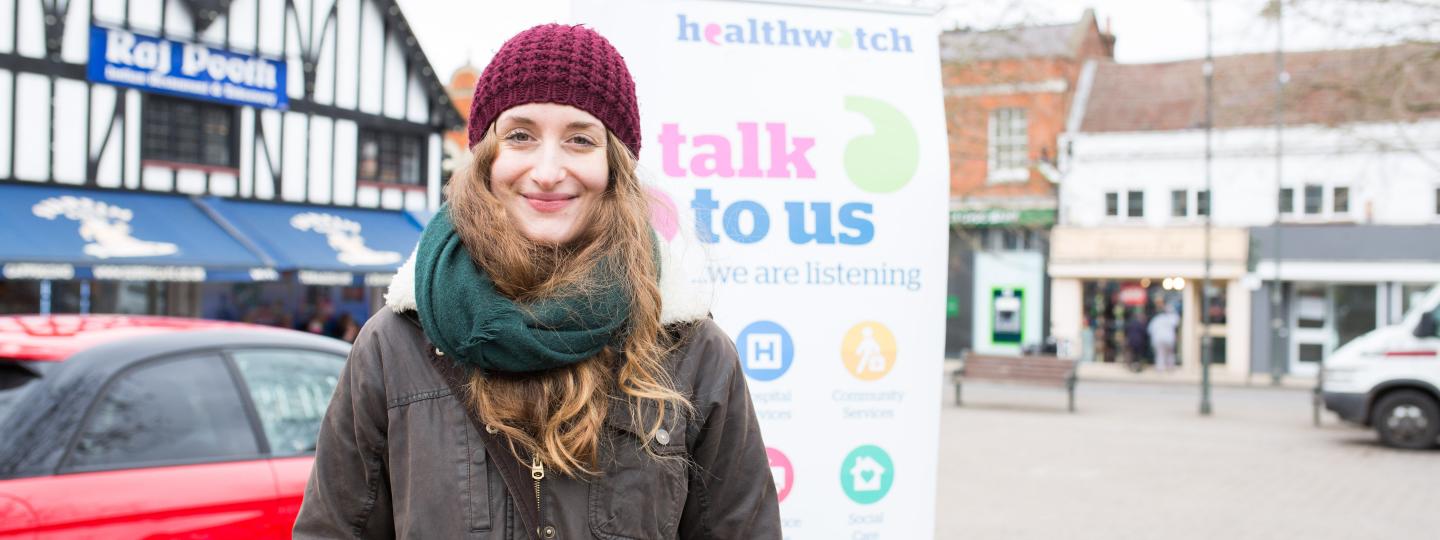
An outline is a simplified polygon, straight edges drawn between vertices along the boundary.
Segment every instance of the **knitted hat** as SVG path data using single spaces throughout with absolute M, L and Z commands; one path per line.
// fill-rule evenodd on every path
M 548 24 L 530 28 L 509 39 L 496 54 L 477 81 L 468 124 L 469 145 L 473 147 L 502 112 L 516 106 L 531 103 L 552 103 L 573 106 L 596 117 L 637 156 L 642 144 L 635 87 L 621 54 L 602 36 L 588 27 Z

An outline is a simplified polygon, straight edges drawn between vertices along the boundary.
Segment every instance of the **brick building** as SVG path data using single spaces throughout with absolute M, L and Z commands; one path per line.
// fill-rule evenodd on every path
M 1056 222 L 1057 138 L 1065 129 L 1086 60 L 1113 58 L 1115 37 L 1098 26 L 1093 11 L 1087 10 L 1076 23 L 985 31 L 955 30 L 941 34 L 941 52 L 951 164 L 951 226 L 946 351 L 951 357 L 966 349 L 989 353 L 1018 353 L 1023 345 L 1039 343 L 1050 333 L 1045 329 L 1048 283 L 1045 272 L 1049 228 Z

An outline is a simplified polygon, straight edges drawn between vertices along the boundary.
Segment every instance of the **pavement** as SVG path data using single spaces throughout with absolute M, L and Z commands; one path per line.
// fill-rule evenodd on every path
M 936 537 L 943 539 L 1035 538 L 1040 539 L 1181 539 L 1194 538 L 1263 539 L 1440 538 L 1440 451 L 1402 451 L 1379 446 L 1373 431 L 1341 423 L 1333 414 L 1325 413 L 1320 427 L 1313 426 L 1310 389 L 1261 385 L 1219 385 L 1212 390 L 1213 416 L 1198 416 L 1198 387 L 1155 376 L 1125 381 L 1082 379 L 1077 391 L 1077 413 L 1066 413 L 1063 390 L 975 383 L 966 384 L 966 406 L 955 408 L 947 384 L 942 412 Z

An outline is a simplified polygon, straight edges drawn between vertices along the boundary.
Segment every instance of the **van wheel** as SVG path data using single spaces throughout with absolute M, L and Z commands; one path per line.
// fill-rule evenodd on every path
M 1388 394 L 1377 404 L 1372 417 L 1372 424 L 1376 429 L 1382 442 L 1389 446 L 1408 449 L 1425 449 L 1435 446 L 1440 435 L 1440 406 L 1435 399 L 1424 393 L 1414 390 L 1399 390 Z

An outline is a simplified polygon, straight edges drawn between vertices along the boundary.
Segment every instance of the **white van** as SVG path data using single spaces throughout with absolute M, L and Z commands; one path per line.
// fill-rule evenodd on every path
M 1430 448 L 1440 443 L 1440 285 L 1436 285 L 1416 304 L 1398 325 L 1376 329 L 1339 348 L 1327 359 L 1322 381 L 1322 392 L 1325 406 L 1345 420 L 1375 428 L 1382 442 L 1393 447 L 1416 449 Z

